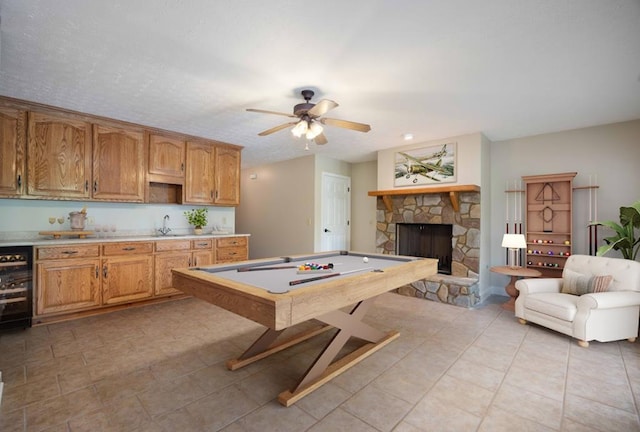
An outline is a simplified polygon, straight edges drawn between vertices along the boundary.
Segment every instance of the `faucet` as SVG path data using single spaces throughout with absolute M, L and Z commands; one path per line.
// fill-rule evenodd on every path
M 159 228 L 158 231 L 163 235 L 167 235 L 171 230 L 171 229 L 167 227 L 167 222 L 170 218 L 169 215 L 165 215 L 163 219 L 163 224 L 162 228 Z

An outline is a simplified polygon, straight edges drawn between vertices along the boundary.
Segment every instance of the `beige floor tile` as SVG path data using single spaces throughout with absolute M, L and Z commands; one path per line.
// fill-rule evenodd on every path
M 378 432 L 376 428 L 366 423 L 349 413 L 341 409 L 336 409 L 328 415 L 311 427 L 307 432 L 334 432 L 338 431 L 361 432 Z
M 509 412 L 525 419 L 538 422 L 547 427 L 553 429 L 559 429 L 561 424 L 563 411 L 563 402 L 520 388 L 512 386 L 508 384 L 503 384 L 497 393 L 494 401 L 493 406 Z
M 205 396 L 205 392 L 192 380 L 187 376 L 183 376 L 171 380 L 157 381 L 149 386 L 147 390 L 137 395 L 138 398 L 152 418 L 180 408 Z
M 638 415 L 591 400 L 574 395 L 568 394 L 565 403 L 565 416 L 569 419 L 594 428 L 600 431 L 640 431 L 640 424 L 638 420 Z
M 292 386 L 335 332 L 329 332 L 233 372 L 227 370 L 223 362 L 240 354 L 264 331 L 263 327 L 200 300 L 188 299 L 0 334 L 0 365 L 5 383 L 0 414 L 0 431 L 61 431 L 94 430 L 135 432 L 206 431 L 247 432 L 269 421 L 281 429 L 293 426 L 299 430 L 326 431 L 346 430 L 350 432 L 392 430 L 403 432 L 453 430 L 501 431 L 506 430 L 576 432 L 640 430 L 637 408 L 640 404 L 640 343 L 616 342 L 591 342 L 589 349 L 580 348 L 572 338 L 535 325 L 520 325 L 514 316 L 496 304 L 467 309 L 387 293 L 374 306 L 365 321 L 380 329 L 402 329 L 401 337 L 287 409 L 275 402 L 279 393 Z M 363 342 L 354 340 L 346 345 L 352 349 Z
M 471 431 L 475 431 L 482 419 L 482 416 L 475 415 L 461 408 L 466 406 L 463 402 L 444 400 L 438 397 L 429 394 L 405 417 L 404 422 L 409 424 L 422 431 L 435 431 L 448 432 Z
M 361 390 L 343 404 L 341 408 L 381 431 L 390 431 L 409 412 L 413 405 L 378 388 L 370 385 Z
M 314 418 L 296 406 L 295 405 L 288 408 L 284 407 L 275 401 L 272 401 L 245 416 L 236 422 L 244 432 L 264 432 L 266 428 L 280 432 L 293 432 L 304 431 L 316 422 Z

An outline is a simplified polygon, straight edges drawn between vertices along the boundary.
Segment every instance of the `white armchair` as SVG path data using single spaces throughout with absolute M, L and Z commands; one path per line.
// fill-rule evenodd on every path
M 567 259 L 562 278 L 520 279 L 515 285 L 519 292 L 515 305 L 515 314 L 523 325 L 529 321 L 576 338 L 580 346 L 588 347 L 589 341 L 594 340 L 603 342 L 626 339 L 633 343 L 638 336 L 640 301 L 640 262 L 616 258 L 573 255 Z M 576 292 L 583 295 L 570 294 L 566 292 Z

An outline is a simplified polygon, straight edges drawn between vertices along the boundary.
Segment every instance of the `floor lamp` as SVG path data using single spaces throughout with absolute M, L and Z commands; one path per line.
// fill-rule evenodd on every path
M 508 260 L 507 265 L 512 268 L 516 268 L 520 267 L 519 258 L 518 253 L 519 249 L 524 249 L 527 247 L 526 242 L 526 237 L 522 234 L 504 234 L 502 242 L 502 247 L 508 248 Z

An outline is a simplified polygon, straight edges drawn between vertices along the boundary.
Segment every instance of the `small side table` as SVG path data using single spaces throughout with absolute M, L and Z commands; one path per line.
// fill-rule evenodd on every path
M 490 268 L 490 271 L 493 272 L 510 276 L 510 282 L 506 285 L 505 290 L 510 297 L 510 299 L 501 306 L 506 310 L 515 311 L 515 301 L 518 296 L 519 292 L 515 287 L 515 284 L 518 278 L 533 278 L 541 276 L 541 272 L 534 269 L 522 267 L 500 266 L 495 266 Z

